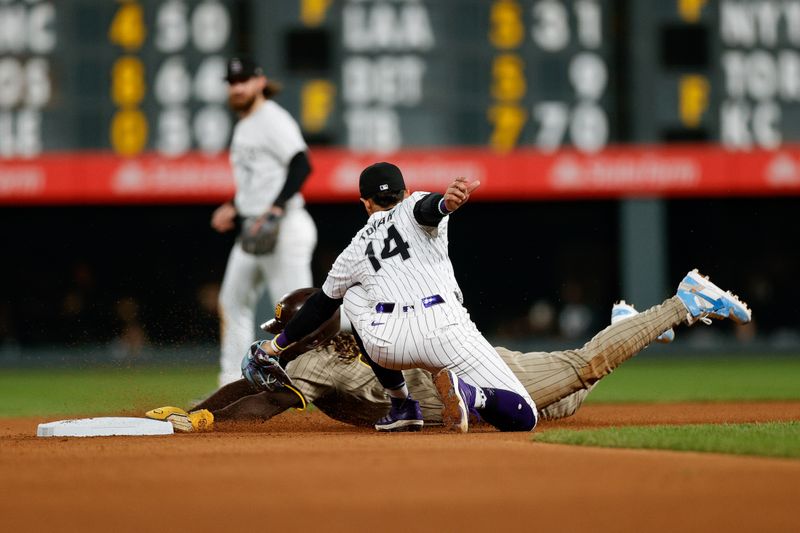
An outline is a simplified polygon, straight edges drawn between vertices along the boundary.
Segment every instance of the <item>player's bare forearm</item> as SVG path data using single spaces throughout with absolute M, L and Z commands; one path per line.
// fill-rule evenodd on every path
M 290 391 L 267 391 L 255 394 L 251 394 L 214 411 L 215 421 L 235 421 L 256 420 L 265 421 L 281 413 L 290 408 L 298 408 L 302 407 L 299 397 Z
M 444 204 L 448 212 L 453 212 L 467 202 L 471 194 L 480 184 L 479 180 L 470 181 L 464 177 L 457 177 L 450 185 L 444 193 Z

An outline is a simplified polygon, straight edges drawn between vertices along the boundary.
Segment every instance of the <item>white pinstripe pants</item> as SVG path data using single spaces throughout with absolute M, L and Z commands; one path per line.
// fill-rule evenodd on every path
M 502 389 L 512 391 L 522 396 L 534 407 L 533 401 L 522 384 L 472 322 L 466 309 L 451 297 L 449 301 L 426 308 L 419 302 L 414 303 L 412 309 L 404 310 L 404 306 L 413 304 L 406 302 L 397 302 L 392 313 L 378 313 L 373 306 L 365 307 L 362 295 L 349 298 L 352 288 L 344 298 L 344 310 L 362 340 L 370 358 L 383 367 L 398 370 L 420 368 L 435 372 L 443 368 L 449 368 L 466 382 L 476 386 Z

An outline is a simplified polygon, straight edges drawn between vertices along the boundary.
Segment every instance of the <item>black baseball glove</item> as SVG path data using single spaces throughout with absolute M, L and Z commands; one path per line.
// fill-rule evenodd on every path
M 269 253 L 273 251 L 277 243 L 280 226 L 281 217 L 272 213 L 265 217 L 249 218 L 245 219 L 242 228 L 240 235 L 241 245 L 245 252 L 255 255 L 261 255 Z
M 279 359 L 275 356 L 271 356 L 262 349 L 262 343 L 268 343 L 268 340 L 260 340 L 252 343 L 248 352 L 242 361 L 242 375 L 256 392 L 267 391 L 275 391 L 287 388 L 296 389 L 291 379 L 280 364 Z

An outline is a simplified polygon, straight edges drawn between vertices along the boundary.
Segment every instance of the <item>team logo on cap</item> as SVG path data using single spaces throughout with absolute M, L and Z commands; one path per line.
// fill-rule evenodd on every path
M 388 190 L 389 187 L 388 184 L 382 184 L 379 186 L 379 190 L 383 191 Z

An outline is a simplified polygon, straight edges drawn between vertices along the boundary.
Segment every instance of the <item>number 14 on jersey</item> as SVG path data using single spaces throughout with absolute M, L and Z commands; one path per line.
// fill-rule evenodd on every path
M 399 254 L 403 260 L 409 259 L 410 255 L 409 251 L 410 245 L 404 240 L 399 232 L 393 224 L 387 227 L 387 236 L 383 241 L 384 244 L 380 254 L 381 259 L 388 259 Z M 380 262 L 376 256 L 373 245 L 371 241 L 366 248 L 365 254 L 368 258 L 375 272 L 378 272 L 381 268 Z

